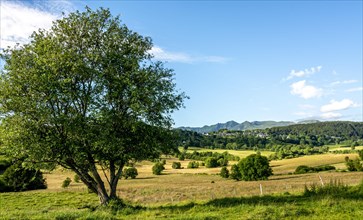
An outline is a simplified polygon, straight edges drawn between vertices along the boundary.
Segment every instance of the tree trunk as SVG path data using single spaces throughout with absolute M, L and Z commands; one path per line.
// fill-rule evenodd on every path
M 97 189 L 97 192 L 101 205 L 107 205 L 110 199 L 109 195 L 108 197 L 107 191 L 104 188 L 102 189 L 103 188 L 99 186 Z

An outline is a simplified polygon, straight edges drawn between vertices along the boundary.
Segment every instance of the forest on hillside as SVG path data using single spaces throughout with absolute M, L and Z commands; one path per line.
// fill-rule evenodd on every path
M 205 134 L 201 134 L 196 132 L 181 130 L 176 130 L 179 136 L 179 145 L 186 149 L 189 147 L 199 147 L 203 148 L 216 149 L 244 150 L 248 149 L 253 150 L 271 150 L 277 153 L 272 155 L 270 159 L 279 159 L 327 152 L 329 149 L 326 145 L 334 145 L 338 144 L 349 147 L 353 150 L 355 146 L 363 145 L 363 122 L 350 122 L 336 121 L 334 122 L 323 122 L 307 124 L 299 124 L 287 126 L 256 130 L 238 131 L 222 130 Z

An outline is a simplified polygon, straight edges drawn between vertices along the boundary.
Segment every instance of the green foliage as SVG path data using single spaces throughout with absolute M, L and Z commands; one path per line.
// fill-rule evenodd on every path
M 220 175 L 222 178 L 228 178 L 229 176 L 229 169 L 228 171 L 227 166 L 226 168 L 225 166 L 221 168 Z
M 229 175 L 230 178 L 236 180 L 241 180 L 242 178 L 242 177 L 241 173 L 237 164 L 235 164 L 231 166 L 231 171 Z
M 175 169 L 181 169 L 181 163 L 179 162 L 173 162 L 172 164 L 172 168 Z
M 348 186 L 339 181 L 331 181 L 331 182 L 322 186 L 318 186 L 315 184 L 313 184 L 309 186 L 305 186 L 304 192 L 303 195 L 306 196 L 326 196 L 328 195 L 333 196 L 337 196 L 341 195 L 346 194 L 349 188 Z
M 220 158 L 219 160 L 218 158 L 217 164 L 218 162 L 219 166 L 224 167 L 222 166 L 227 166 L 228 164 L 228 159 L 224 158 Z
M 77 174 L 73 176 L 75 177 L 73 179 L 75 183 L 79 183 L 80 182 L 80 178 Z
M 333 170 L 337 169 L 333 166 L 329 165 L 314 167 L 310 167 L 305 165 L 301 165 L 297 167 L 294 173 L 296 174 L 300 174 L 316 172 L 326 171 Z
M 155 175 L 161 175 L 161 172 L 165 169 L 164 165 L 158 162 L 154 164 L 152 168 L 152 173 Z
M 181 154 L 180 154 L 178 158 L 180 161 L 184 161 L 185 159 L 185 154 L 183 153 Z
M 123 175 L 125 179 L 128 179 L 130 177 L 131 179 L 135 179 L 138 174 L 138 172 L 136 168 L 134 167 L 128 167 L 130 168 L 125 168 L 123 171 Z
M 345 158 L 346 164 L 348 171 L 363 171 L 363 166 L 359 158 L 354 159 L 356 160 L 349 159 L 349 157 L 347 157 Z
M 46 189 L 47 187 L 46 183 L 41 171 L 31 168 L 27 168 L 23 167 L 21 162 L 16 162 L 16 163 L 12 165 L 6 169 L 2 176 L 2 180 L 3 184 L 5 184 L 8 191 L 20 191 L 40 189 Z
M 270 166 L 267 157 L 256 154 L 252 154 L 241 160 L 238 164 L 239 169 L 241 173 L 242 178 L 241 179 L 246 181 L 265 180 L 270 176 L 273 174 Z
M 173 121 L 170 114 L 183 106 L 183 100 L 188 97 L 176 90 L 173 70 L 164 67 L 163 63 L 154 60 L 149 52 L 153 46 L 151 39 L 134 32 L 121 22 L 119 17 L 113 17 L 108 9 L 93 10 L 86 8 L 83 12 L 77 11 L 55 21 L 50 29 L 36 31 L 30 36 L 29 44 L 3 50 L 1 56 L 4 66 L 0 76 L 0 109 L 1 119 L 1 126 L 5 132 L 4 144 L 12 155 L 32 161 L 54 161 L 59 165 L 75 171 L 92 191 L 98 194 L 102 203 L 107 203 L 108 198 L 116 196 L 116 187 L 124 165 L 127 161 L 157 158 L 163 153 L 172 153 L 177 151 L 176 138 L 171 128 Z M 101 164 L 108 171 L 110 188 L 108 193 L 95 163 Z
M 62 188 L 68 188 L 70 184 L 72 181 L 68 176 L 62 183 Z
M 162 159 L 161 162 L 161 164 L 165 165 L 166 163 L 166 159 Z
M 358 153 L 359 156 L 362 161 L 363 161 L 363 150 L 359 150 Z
M 5 159 L 0 159 L 0 175 L 9 167 L 11 166 L 11 162 L 9 160 Z
M 198 168 L 199 166 L 199 162 L 195 161 L 190 161 L 188 164 L 187 168 L 190 169 Z
M 212 168 L 217 167 L 219 166 L 218 161 L 218 159 L 213 157 L 210 157 L 206 159 L 205 162 L 205 166 L 208 168 Z

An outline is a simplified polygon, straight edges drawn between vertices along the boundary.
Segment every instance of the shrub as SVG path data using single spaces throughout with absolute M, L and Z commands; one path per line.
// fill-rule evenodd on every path
M 181 163 L 179 162 L 173 162 L 172 164 L 172 168 L 175 169 L 181 169 Z
M 191 161 L 190 163 L 189 161 L 187 168 L 193 168 L 191 169 L 195 168 L 198 168 L 199 167 L 199 163 L 196 161 Z
M 242 180 L 249 181 L 261 180 L 265 180 L 270 176 L 272 175 L 272 170 L 269 164 L 267 157 L 256 154 L 252 154 L 241 160 L 238 164 L 239 169 L 241 173 L 242 179 Z
M 184 161 L 185 159 L 185 155 L 184 154 L 180 154 L 178 158 L 180 161 Z
M 362 161 L 363 159 L 363 150 L 359 150 L 358 153 L 359 156 Z
M 228 178 L 229 176 L 229 169 L 228 171 L 227 167 L 224 166 L 224 168 L 223 166 L 220 172 L 220 176 L 223 178 Z
M 45 180 L 41 171 L 31 168 L 25 168 L 23 167 L 21 162 L 17 162 L 6 169 L 2 176 L 3 182 L 7 187 L 8 187 L 9 191 L 21 191 L 39 189 L 43 189 L 47 188 L 45 181 Z
M 79 183 L 80 181 L 80 177 L 76 174 L 73 179 L 75 181 L 73 182 Z
M 217 161 L 219 166 L 224 167 L 222 166 L 227 166 L 228 164 L 228 159 L 224 158 L 219 158 L 221 159 L 217 159 L 219 160 Z
M 166 163 L 166 159 L 162 159 L 161 162 L 161 164 L 165 165 Z
M 205 162 L 205 166 L 208 168 L 212 168 L 217 167 L 219 166 L 218 161 L 216 158 L 212 157 L 208 157 Z
M 331 170 L 335 170 L 336 168 L 334 166 L 328 165 L 321 166 L 315 167 L 311 167 L 304 165 L 302 165 L 297 167 L 294 173 L 297 174 L 301 174 L 314 172 L 318 172 Z
M 363 167 L 360 160 L 358 159 L 360 158 L 357 158 L 354 160 L 349 159 L 349 157 L 347 157 L 346 162 L 346 164 L 348 171 L 362 171 L 363 169 Z
M 2 174 L 7 168 L 11 166 L 11 162 L 8 160 L 3 159 L 1 160 L 0 161 L 0 174 Z
M 123 171 L 123 175 L 125 179 L 128 179 L 130 177 L 131 179 L 135 179 L 138 174 L 138 172 L 136 168 L 134 167 L 128 167 L 130 168 L 125 168 Z
M 70 184 L 72 181 L 68 176 L 63 182 L 62 184 L 62 188 L 68 188 Z
M 240 180 L 241 178 L 241 173 L 238 166 L 235 164 L 233 165 L 232 165 L 230 174 L 229 175 L 230 178 L 236 180 Z
M 161 173 L 165 168 L 163 164 L 159 163 L 155 163 L 153 167 L 152 168 L 152 173 L 155 175 L 161 175 Z

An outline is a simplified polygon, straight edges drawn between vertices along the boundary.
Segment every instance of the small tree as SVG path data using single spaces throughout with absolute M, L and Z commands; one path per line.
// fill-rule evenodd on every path
M 80 181 L 80 179 L 78 175 L 76 174 L 73 179 L 75 181 L 73 182 L 79 183 Z
M 358 153 L 359 156 L 362 161 L 363 159 L 363 150 L 359 150 Z
M 208 168 L 212 168 L 217 167 L 219 166 L 218 161 L 216 158 L 212 157 L 208 157 L 205 161 L 205 166 Z
M 270 176 L 273 174 L 270 166 L 267 157 L 256 154 L 253 154 L 241 160 L 238 164 L 240 172 L 241 172 L 242 180 L 249 181 L 261 180 L 265 180 Z
M 217 161 L 219 166 L 224 167 L 222 166 L 227 166 L 228 164 L 228 159 L 224 158 L 219 158 L 221 159 L 217 159 L 219 160 Z
M 172 168 L 175 169 L 181 169 L 181 163 L 179 162 L 173 162 L 172 164 Z
M 42 172 L 33 168 L 29 168 L 23 167 L 21 162 L 16 162 L 16 163 L 6 169 L 2 176 L 3 181 L 7 186 L 9 191 L 20 191 L 40 189 L 46 189 L 47 187 L 45 180 L 43 177 Z
M 123 172 L 123 175 L 125 179 L 128 179 L 130 177 L 131 179 L 135 179 L 138 174 L 138 172 L 136 168 L 134 167 L 128 167 L 130 168 L 125 168 Z
M 237 180 L 241 180 L 241 173 L 237 164 L 233 164 L 235 165 L 232 165 L 231 170 L 229 177 L 232 179 Z
M 152 173 L 155 175 L 161 175 L 161 172 L 165 169 L 164 165 L 158 162 L 157 164 L 156 162 L 152 168 Z
M 197 168 L 199 167 L 199 163 L 196 161 L 191 161 L 187 164 L 189 165 L 186 167 L 190 169 Z
M 62 183 L 62 188 L 68 188 L 70 184 L 72 181 L 68 176 Z
M 227 167 L 224 166 L 224 168 L 223 166 L 220 172 L 220 176 L 223 178 L 228 178 L 229 176 L 229 169 L 228 171 Z

